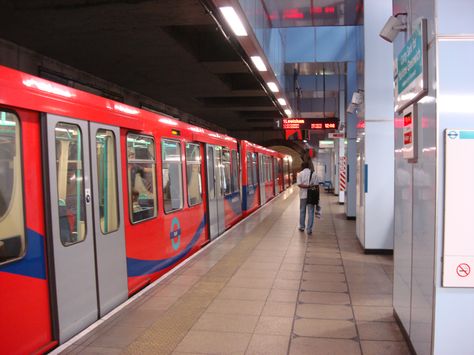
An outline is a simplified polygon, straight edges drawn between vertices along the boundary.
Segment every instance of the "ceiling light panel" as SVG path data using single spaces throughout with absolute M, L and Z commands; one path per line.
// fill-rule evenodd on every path
M 260 71 L 267 71 L 267 69 L 261 57 L 259 56 L 251 56 L 251 59 L 256 68 Z
M 286 100 L 283 98 L 278 98 L 278 101 L 281 106 L 286 106 Z
M 232 6 L 226 6 L 224 7 L 220 7 L 220 10 L 222 14 L 233 31 L 236 36 L 246 36 L 248 35 L 244 25 L 243 24 L 240 18 Z
M 279 92 L 278 86 L 273 82 L 268 82 L 267 85 L 273 93 L 274 92 Z

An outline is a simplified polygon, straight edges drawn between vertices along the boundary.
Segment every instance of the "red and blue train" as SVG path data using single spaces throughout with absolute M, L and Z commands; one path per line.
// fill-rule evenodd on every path
M 5 67 L 0 67 L 0 287 L 1 350 L 5 353 L 44 353 L 69 339 L 221 234 L 227 229 L 291 185 L 291 158 L 269 149 L 104 98 L 80 91 Z

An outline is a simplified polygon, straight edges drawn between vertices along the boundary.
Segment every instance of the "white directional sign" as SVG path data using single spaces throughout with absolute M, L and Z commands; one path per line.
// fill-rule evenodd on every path
M 332 133 L 328 133 L 328 138 L 331 139 L 344 138 L 344 133 L 336 132 Z
M 474 199 L 474 185 L 471 180 L 474 175 L 474 165 L 471 160 L 474 155 L 474 130 L 468 130 L 446 129 L 445 134 L 445 188 L 444 211 L 444 237 L 443 260 L 443 287 L 474 287 L 474 240 L 473 236 L 474 224 L 472 213 L 472 206 Z

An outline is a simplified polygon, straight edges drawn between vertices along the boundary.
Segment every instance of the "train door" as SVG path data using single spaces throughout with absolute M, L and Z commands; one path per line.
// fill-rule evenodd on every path
M 55 323 L 54 330 L 61 344 L 92 323 L 122 301 L 127 298 L 127 283 L 122 201 L 119 192 L 121 183 L 119 151 L 118 145 L 120 133 L 117 128 L 109 127 L 86 122 L 48 114 L 45 125 L 49 183 L 50 221 L 50 267 L 55 286 L 53 294 L 55 314 Z
M 274 157 L 273 160 L 274 184 L 275 190 L 275 196 L 279 194 L 281 192 L 280 189 L 280 176 L 279 169 L 280 159 Z
M 258 154 L 259 159 L 258 157 L 259 169 L 258 168 L 259 175 L 259 179 L 260 199 L 260 205 L 261 205 L 265 204 L 266 200 L 265 187 L 265 183 L 266 179 L 265 174 L 266 171 L 265 166 L 265 156 L 261 154 Z
M 207 175 L 208 197 L 209 222 L 210 234 L 210 240 L 214 239 L 222 233 L 225 229 L 224 202 L 224 196 L 222 182 L 224 171 L 223 173 L 222 160 L 222 148 L 218 146 L 208 145 L 206 146 L 207 154 L 206 153 L 207 161 Z

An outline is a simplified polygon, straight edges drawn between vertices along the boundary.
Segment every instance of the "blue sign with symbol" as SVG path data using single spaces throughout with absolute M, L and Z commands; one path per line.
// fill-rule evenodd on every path
M 450 139 L 456 139 L 458 136 L 459 135 L 457 131 L 449 131 L 448 134 L 447 134 Z
M 170 237 L 173 249 L 176 250 L 179 248 L 180 244 L 181 231 L 180 224 L 178 218 L 174 217 L 172 221 L 170 233 Z

